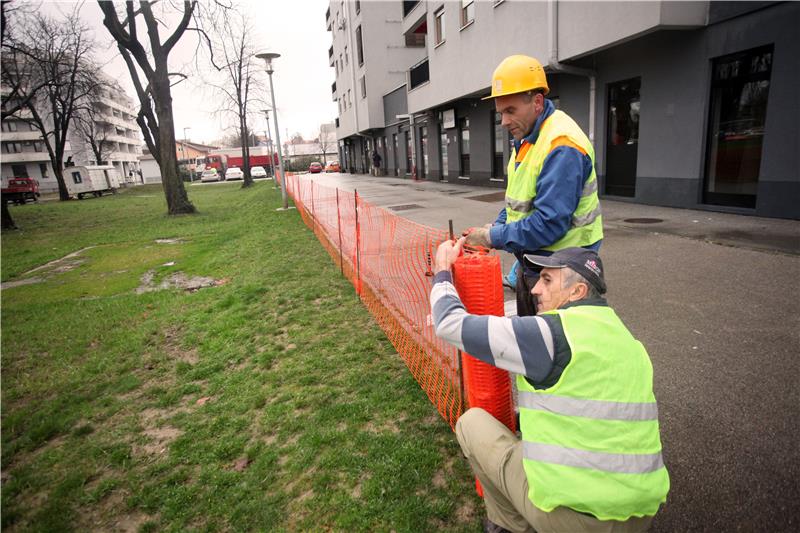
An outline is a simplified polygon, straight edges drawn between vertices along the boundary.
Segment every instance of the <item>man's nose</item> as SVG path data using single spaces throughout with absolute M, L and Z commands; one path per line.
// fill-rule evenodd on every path
M 504 113 L 502 114 L 501 115 L 501 126 L 502 126 L 508 129 L 510 127 L 511 123 L 510 118 Z

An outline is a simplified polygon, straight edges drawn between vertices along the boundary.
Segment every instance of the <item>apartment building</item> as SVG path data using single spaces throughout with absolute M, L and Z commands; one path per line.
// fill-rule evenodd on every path
M 492 70 L 506 56 L 520 53 L 536 57 L 545 65 L 554 103 L 573 117 L 594 141 L 600 190 L 605 197 L 647 204 L 715 210 L 800 220 L 800 135 L 797 124 L 800 113 L 800 41 L 796 37 L 800 4 L 792 2 L 674 2 L 670 1 L 620 2 L 440 0 L 436 1 L 332 2 L 325 19 L 334 39 L 328 55 L 337 74 L 332 93 L 339 106 L 337 137 L 344 170 L 366 173 L 371 150 L 380 152 L 387 175 L 505 188 L 511 138 L 500 126 L 492 102 L 480 99 L 489 94 Z M 359 62 L 348 61 L 345 45 L 352 51 L 355 42 Z
M 116 167 L 125 181 L 132 184 L 141 183 L 139 160 L 142 154 L 142 145 L 132 100 L 114 80 L 106 76 L 106 84 L 101 92 L 90 102 L 91 112 L 86 114 L 87 128 L 91 130 L 97 142 L 102 141 L 103 164 L 110 164 Z M 23 111 L 20 119 L 12 118 L 2 121 L 0 172 L 4 183 L 10 177 L 31 177 L 38 180 L 41 192 L 56 192 L 58 188 L 47 150 L 37 129 L 24 120 L 25 116 Z M 89 141 L 78 126 L 76 118 L 70 124 L 69 137 L 65 151 L 65 160 L 78 165 L 95 165 L 99 163 Z M 42 116 L 47 114 L 42 109 Z

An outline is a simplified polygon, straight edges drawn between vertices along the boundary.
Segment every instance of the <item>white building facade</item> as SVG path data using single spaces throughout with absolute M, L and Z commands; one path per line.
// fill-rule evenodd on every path
M 505 169 L 510 150 L 510 138 L 500 125 L 491 101 L 480 100 L 490 93 L 491 72 L 503 58 L 516 53 L 534 56 L 545 65 L 554 104 L 572 116 L 593 140 L 601 193 L 607 197 L 648 204 L 715 210 L 774 217 L 800 218 L 800 204 L 790 199 L 800 197 L 800 134 L 797 127 L 800 42 L 796 37 L 796 23 L 800 18 L 800 4 L 792 2 L 624 1 L 589 2 L 496 0 L 398 1 L 380 2 L 331 2 L 325 21 L 333 36 L 329 56 L 337 78 L 331 89 L 339 107 L 337 134 L 343 171 L 367 173 L 373 149 L 381 155 L 384 174 L 502 188 L 506 183 Z
M 89 103 L 93 108 L 92 117 L 97 137 L 105 139 L 103 152 L 105 164 L 113 165 L 119 172 L 125 182 L 131 184 L 141 184 L 139 160 L 142 154 L 142 145 L 132 100 L 116 82 L 106 76 L 106 84 L 98 96 Z M 4 185 L 10 177 L 29 177 L 38 179 L 42 193 L 57 192 L 58 188 L 46 147 L 37 128 L 22 119 L 26 116 L 24 112 L 19 112 L 20 118 L 12 118 L 2 121 L 0 140 L 0 171 Z M 65 148 L 65 162 L 70 161 L 76 165 L 93 165 L 100 164 L 90 146 L 77 127 L 77 119 L 73 118 L 70 125 L 69 139 Z

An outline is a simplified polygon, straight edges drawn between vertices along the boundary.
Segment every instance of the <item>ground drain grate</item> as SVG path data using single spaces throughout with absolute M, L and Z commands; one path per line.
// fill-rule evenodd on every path
M 467 197 L 468 199 L 480 201 L 489 203 L 504 200 L 505 198 L 505 190 L 500 192 L 487 194 L 477 196 Z
M 401 211 L 413 209 L 422 208 L 423 206 L 416 204 L 403 204 L 405 205 L 391 206 L 388 208 L 394 211 Z
M 629 218 L 624 220 L 624 222 L 640 224 L 649 224 L 660 223 L 664 221 L 663 219 L 655 218 Z

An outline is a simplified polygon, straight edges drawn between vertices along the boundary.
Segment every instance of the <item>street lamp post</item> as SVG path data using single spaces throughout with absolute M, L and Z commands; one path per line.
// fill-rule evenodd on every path
M 282 209 L 284 210 L 288 209 L 287 191 L 286 190 L 287 177 L 284 171 L 283 157 L 280 148 L 281 145 L 279 133 L 279 128 L 277 116 L 272 75 L 274 71 L 272 63 L 272 60 L 280 57 L 280 54 L 268 52 L 255 55 L 257 58 L 264 59 L 266 64 L 266 70 L 269 77 L 271 97 L 272 101 L 273 119 L 275 123 L 276 137 L 276 141 L 279 148 L 278 153 L 281 188 L 283 206 Z
M 191 129 L 191 127 L 185 127 L 183 128 L 184 134 L 183 151 L 184 159 L 187 160 L 185 146 L 187 139 L 187 130 Z M 193 182 L 193 165 L 190 165 L 187 163 L 190 173 L 190 182 Z
M 270 127 L 269 120 L 269 111 L 271 111 L 267 109 L 262 110 L 266 117 L 267 127 L 267 147 L 270 154 L 270 172 L 274 178 L 274 157 L 273 159 L 274 152 L 272 148 L 272 143 Z

